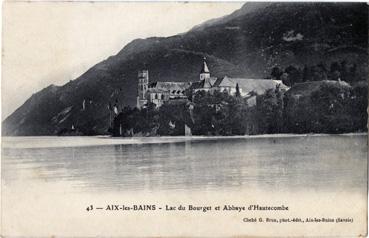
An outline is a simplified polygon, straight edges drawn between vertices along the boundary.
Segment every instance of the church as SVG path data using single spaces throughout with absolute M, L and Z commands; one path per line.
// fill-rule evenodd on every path
M 136 107 L 139 108 L 145 107 L 146 103 L 154 103 L 158 108 L 167 102 L 182 101 L 187 101 L 186 90 L 192 90 L 193 94 L 199 91 L 204 91 L 212 93 L 215 91 L 227 92 L 233 95 L 237 92 L 237 86 L 241 96 L 248 98 L 249 105 L 255 105 L 256 101 L 256 95 L 260 95 L 269 89 L 275 89 L 277 86 L 286 91 L 288 87 L 278 80 L 262 79 L 232 78 L 227 76 L 220 78 L 212 77 L 205 58 L 204 59 L 198 80 L 193 82 L 162 82 L 160 81 L 149 83 L 149 74 L 148 70 L 142 70 L 138 72 L 138 90 Z

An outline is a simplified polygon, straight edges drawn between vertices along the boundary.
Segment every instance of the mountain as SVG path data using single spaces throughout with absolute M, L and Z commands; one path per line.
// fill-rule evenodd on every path
M 283 67 L 291 65 L 298 67 L 324 62 L 328 65 L 334 61 L 346 60 L 357 65 L 357 73 L 366 80 L 368 56 L 367 52 L 368 38 L 368 9 L 366 3 L 269 3 L 251 2 L 245 4 L 242 8 L 229 15 L 203 23 L 185 33 L 169 37 L 156 37 L 145 39 L 137 39 L 128 44 L 118 53 L 95 65 L 78 78 L 62 86 L 50 86 L 33 95 L 20 107 L 3 121 L 3 135 L 53 135 L 63 128 L 69 128 L 73 125 L 84 130 L 87 134 L 106 133 L 109 123 L 109 111 L 107 107 L 108 102 L 134 106 L 136 101 L 137 83 L 137 70 L 149 69 L 150 81 L 197 81 L 203 56 L 206 56 L 212 75 L 219 77 L 224 76 L 258 78 L 267 77 L 274 66 Z M 83 110 L 83 100 L 85 105 Z

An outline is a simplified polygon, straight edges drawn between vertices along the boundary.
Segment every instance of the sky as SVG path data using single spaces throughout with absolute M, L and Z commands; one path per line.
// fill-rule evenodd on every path
M 156 36 L 169 36 L 188 31 L 194 26 L 210 19 L 220 17 L 232 13 L 244 4 L 240 2 L 217 3 L 203 2 L 192 3 L 176 2 L 25 2 L 5 2 L 3 6 L 2 79 L 1 83 L 2 91 L 2 120 L 25 102 L 31 95 L 52 84 L 61 85 L 78 77 L 95 64 L 119 52 L 126 44 L 135 39 Z

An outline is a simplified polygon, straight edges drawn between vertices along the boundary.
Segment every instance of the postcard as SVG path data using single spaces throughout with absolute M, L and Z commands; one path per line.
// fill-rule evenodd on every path
M 1 236 L 6 237 L 323 237 L 367 237 L 368 161 L 367 117 L 368 97 L 368 4 L 359 2 L 168 2 L 71 1 L 5 1 L 3 5 L 1 105 Z

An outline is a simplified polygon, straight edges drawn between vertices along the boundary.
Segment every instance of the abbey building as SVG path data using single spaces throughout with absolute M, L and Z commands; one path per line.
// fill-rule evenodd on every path
M 149 83 L 149 74 L 148 70 L 143 70 L 138 73 L 138 89 L 137 104 L 137 108 L 141 108 L 145 106 L 148 102 L 153 103 L 159 108 L 164 102 L 170 101 L 168 100 L 187 99 L 184 92 L 191 86 L 191 82 L 161 82 L 161 81 Z
M 287 86 L 282 83 L 281 81 L 268 79 L 258 79 L 236 78 L 232 78 L 227 76 L 220 78 L 212 77 L 208 66 L 206 60 L 204 59 L 198 79 L 192 82 L 166 82 L 158 81 L 149 83 L 149 74 L 148 70 L 143 70 L 138 72 L 138 81 L 137 108 L 141 108 L 150 103 L 154 103 L 157 108 L 167 102 L 183 101 L 188 99 L 186 95 L 189 89 L 193 94 L 199 91 L 206 91 L 211 93 L 215 91 L 227 92 L 234 95 L 238 89 L 241 97 L 248 97 L 251 105 L 256 103 L 256 95 L 264 94 L 267 89 L 274 89 L 278 86 L 282 89 L 287 89 Z

